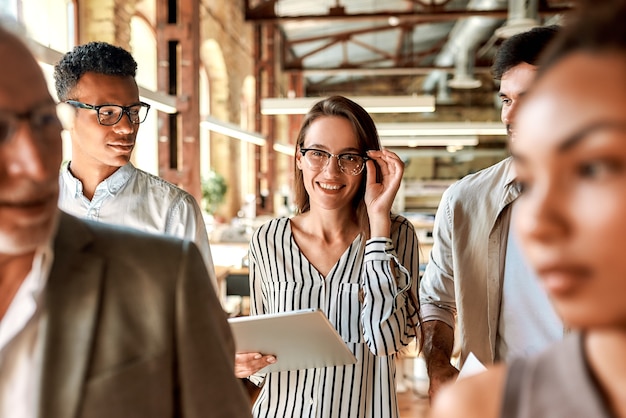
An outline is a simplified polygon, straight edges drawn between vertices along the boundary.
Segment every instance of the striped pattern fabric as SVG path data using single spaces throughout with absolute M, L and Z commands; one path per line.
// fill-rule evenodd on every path
M 250 380 L 263 387 L 253 409 L 253 417 L 314 417 L 318 418 L 341 417 L 365 417 L 388 418 L 399 417 L 395 383 L 395 354 L 415 337 L 414 326 L 419 318 L 417 312 L 409 303 L 407 293 L 412 291 L 417 297 L 418 259 L 418 243 L 412 223 L 400 216 L 392 215 L 392 238 L 373 238 L 364 243 L 360 235 L 355 239 L 325 278 L 308 262 L 293 239 L 289 218 L 278 218 L 267 223 L 256 231 L 250 243 L 251 314 L 273 313 L 312 308 L 321 308 L 358 360 L 354 365 L 252 375 Z M 390 260 L 395 260 L 393 268 Z

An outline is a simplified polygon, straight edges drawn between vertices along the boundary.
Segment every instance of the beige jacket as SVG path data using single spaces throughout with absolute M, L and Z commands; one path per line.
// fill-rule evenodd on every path
M 250 417 L 249 403 L 240 382 L 233 374 L 234 344 L 225 315 L 208 279 L 204 263 L 195 245 L 175 238 L 162 237 L 81 220 L 62 213 L 54 247 L 54 261 L 45 290 L 45 303 L 40 331 L 43 362 L 38 416 L 43 418 L 206 417 Z

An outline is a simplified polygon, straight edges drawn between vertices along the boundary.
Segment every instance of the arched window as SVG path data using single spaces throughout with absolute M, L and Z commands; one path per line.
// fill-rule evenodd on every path
M 200 66 L 199 81 L 199 99 L 200 117 L 203 118 L 203 117 L 211 114 L 210 97 L 210 83 L 208 75 L 203 65 Z M 211 159 L 210 134 L 207 129 L 200 129 L 200 170 L 201 178 L 204 179 L 208 177 L 211 169 Z
M 36 1 L 2 0 L 0 4 L 0 13 L 14 18 L 23 25 L 29 38 L 49 49 L 64 53 L 75 46 L 77 27 L 77 0 L 40 0 Z M 51 95 L 56 99 L 53 75 L 53 66 L 56 61 L 54 53 L 46 57 L 38 57 L 41 66 Z M 69 159 L 71 155 L 71 143 L 68 132 L 63 133 L 63 160 Z
M 137 14 L 131 18 L 131 36 L 130 45 L 132 54 L 138 64 L 136 80 L 139 85 L 149 90 L 157 91 L 157 54 L 156 35 L 148 17 L 142 14 Z M 138 134 L 135 149 L 133 153 L 133 163 L 139 168 L 158 176 L 158 123 L 157 110 L 153 107 L 150 111 L 148 117 L 145 122 L 141 124 Z
M 72 48 L 75 43 L 75 37 L 77 24 L 76 19 L 76 5 L 75 0 L 49 0 L 27 1 L 9 1 L 3 2 L 3 4 L 9 3 L 13 13 L 17 20 L 23 23 L 28 31 L 29 37 L 41 44 L 55 50 L 64 52 Z

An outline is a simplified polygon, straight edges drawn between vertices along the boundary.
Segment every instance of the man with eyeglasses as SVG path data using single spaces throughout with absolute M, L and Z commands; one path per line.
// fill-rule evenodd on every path
M 201 211 L 196 201 L 190 194 L 160 178 L 138 169 L 130 162 L 140 124 L 144 122 L 150 109 L 149 105 L 140 101 L 137 83 L 135 79 L 137 64 L 129 52 L 119 47 L 103 42 L 91 42 L 76 47 L 65 55 L 55 67 L 54 75 L 58 100 L 74 107 L 76 115 L 70 130 L 72 146 L 72 160 L 63 165 L 60 176 L 60 190 L 59 206 L 66 212 L 93 220 L 127 226 L 154 233 L 161 233 L 191 240 L 199 247 L 213 283 L 218 288 L 207 234 Z
M 511 157 L 468 176 L 452 184 L 443 195 L 437 211 L 433 232 L 434 243 L 426 269 L 420 283 L 420 305 L 424 338 L 423 353 L 429 378 L 429 394 L 432 400 L 444 384 L 457 378 L 459 371 L 451 362 L 456 332 L 459 338 L 460 358 L 458 366 L 462 367 L 470 353 L 481 362 L 488 365 L 536 353 L 563 337 L 563 326 L 529 266 L 522 255 L 515 235 L 509 225 L 520 191 Z M 500 83 L 499 96 L 502 103 L 501 118 L 506 127 L 510 142 L 516 141 L 516 110 L 533 81 L 538 68 L 540 56 L 558 32 L 558 27 L 545 25 L 509 37 L 497 50 L 492 73 Z
M 240 383 L 233 374 L 235 347 L 225 314 L 211 285 L 200 253 L 192 242 L 76 218 L 59 210 L 57 206 L 59 188 L 58 172 L 62 157 L 61 126 L 56 115 L 56 107 L 39 66 L 24 44 L 14 35 L 5 31 L 0 22 L 0 57 L 10 57 L 10 65 L 0 66 L 0 417 L 39 418 L 85 417 L 150 418 L 250 417 L 249 403 Z

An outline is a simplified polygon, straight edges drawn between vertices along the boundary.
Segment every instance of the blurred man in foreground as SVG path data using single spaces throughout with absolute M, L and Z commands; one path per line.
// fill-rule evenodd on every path
M 248 402 L 240 383 L 233 375 L 234 346 L 227 322 L 207 275 L 200 253 L 191 242 L 145 234 L 80 220 L 57 210 L 58 172 L 61 161 L 61 126 L 56 115 L 56 104 L 50 96 L 40 68 L 23 43 L 14 35 L 0 28 L 0 56 L 11 57 L 11 64 L 0 67 L 0 417 L 202 417 L 242 417 L 249 416 Z

